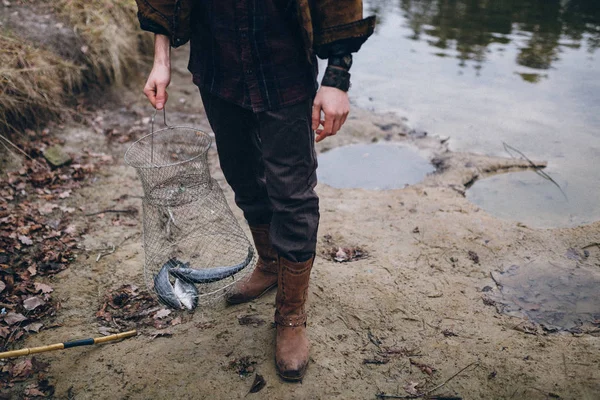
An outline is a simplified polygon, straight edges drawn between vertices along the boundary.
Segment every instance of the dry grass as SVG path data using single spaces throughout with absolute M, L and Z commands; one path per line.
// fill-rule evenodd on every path
M 51 53 L 34 47 L 20 40 L 5 34 L 0 34 L 0 99 L 0 131 L 7 129 L 17 129 L 24 126 L 35 125 L 37 121 L 44 120 L 58 115 L 64 103 L 64 96 L 73 91 L 77 90 L 82 81 L 82 68 Z
M 95 80 L 100 83 L 111 83 L 122 84 L 137 71 L 144 54 L 151 48 L 151 35 L 142 35 L 136 16 L 137 8 L 134 0 L 57 0 L 54 6 L 60 16 L 65 18 L 86 43 L 85 54 L 86 64 L 89 69 L 86 78 L 91 81 Z
M 139 68 L 152 46 L 151 35 L 144 35 L 139 28 L 136 13 L 137 9 L 134 0 L 58 0 L 51 4 L 58 17 L 72 27 L 85 44 L 81 49 L 84 55 L 83 65 L 77 65 L 75 60 L 65 60 L 47 50 L 43 50 L 32 43 L 27 43 L 17 37 L 18 33 L 0 32 L 0 133 L 7 132 L 9 136 L 20 128 L 37 125 L 59 115 L 62 109 L 72 102 L 72 95 L 90 86 L 113 84 L 120 85 L 138 76 Z

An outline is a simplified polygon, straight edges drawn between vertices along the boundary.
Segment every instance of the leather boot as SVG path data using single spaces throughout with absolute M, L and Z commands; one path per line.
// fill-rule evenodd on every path
M 307 261 L 298 263 L 279 257 L 279 263 L 278 292 L 277 290 L 275 319 L 276 327 L 276 347 L 275 358 L 277 371 L 282 379 L 292 381 L 301 381 L 308 366 L 309 350 L 309 344 L 306 332 L 306 320 L 305 303 L 307 298 L 310 274 L 314 260 L 314 256 Z
M 226 297 L 226 301 L 230 304 L 238 304 L 250 301 L 259 297 L 277 285 L 278 273 L 278 259 L 276 251 L 272 247 L 269 237 L 269 225 L 250 226 L 250 228 L 259 257 L 256 267 L 250 276 L 238 281 L 230 291 Z

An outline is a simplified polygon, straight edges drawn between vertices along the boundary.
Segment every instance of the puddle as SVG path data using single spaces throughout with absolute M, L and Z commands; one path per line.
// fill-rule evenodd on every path
M 434 167 L 414 150 L 406 146 L 378 143 L 376 144 L 356 144 L 333 149 L 318 156 L 319 167 L 318 171 L 319 181 L 336 188 L 358 188 L 380 190 L 402 188 L 408 185 L 418 183 L 428 174 L 435 171 Z
M 600 203 L 592 193 L 597 189 L 590 180 L 589 175 L 583 173 L 578 176 L 571 176 L 567 178 L 557 171 L 547 170 L 553 179 L 560 185 L 563 192 L 549 181 L 542 178 L 533 171 L 517 172 L 497 175 L 477 181 L 466 193 L 467 199 L 476 204 L 487 212 L 501 218 L 518 221 L 535 228 L 572 227 L 590 223 L 600 219 Z
M 513 265 L 505 272 L 498 274 L 494 274 L 494 278 L 501 287 L 501 294 L 492 299 L 500 304 L 501 312 L 511 315 L 520 316 L 524 315 L 533 321 L 540 324 L 545 329 L 551 331 L 564 330 L 574 332 L 599 331 L 600 321 L 600 271 L 581 266 L 575 267 L 562 266 L 555 263 L 539 263 L 534 262 L 521 266 Z M 570 248 L 569 254 L 575 257 L 584 258 L 585 256 Z

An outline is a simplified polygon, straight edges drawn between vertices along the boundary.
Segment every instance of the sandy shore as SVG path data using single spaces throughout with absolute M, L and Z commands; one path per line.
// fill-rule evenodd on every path
M 592 247 L 585 264 L 565 257 L 566 250 L 600 242 L 600 223 L 569 229 L 541 230 L 494 218 L 464 198 L 465 186 L 484 175 L 527 167 L 523 161 L 449 152 L 444 141 L 434 137 L 416 138 L 406 134 L 404 122 L 394 115 L 376 115 L 355 109 L 341 132 L 317 147 L 320 152 L 345 144 L 387 140 L 409 144 L 434 161 L 439 171 L 417 185 L 390 191 L 340 190 L 321 184 L 317 188 L 321 201 L 321 220 L 318 249 L 309 297 L 309 334 L 312 344 L 310 368 L 302 384 L 282 383 L 274 370 L 274 329 L 270 323 L 274 309 L 274 292 L 248 305 L 227 308 L 221 304 L 190 314 L 182 313 L 182 323 L 166 328 L 171 336 L 153 337 L 155 329 L 144 327 L 138 337 L 115 344 L 52 353 L 39 357 L 51 363 L 49 377 L 56 385 L 56 398 L 99 399 L 127 399 L 194 398 L 228 399 L 244 397 L 252 385 L 254 374 L 242 377 L 229 363 L 249 356 L 255 370 L 265 377 L 267 387 L 247 398 L 292 399 L 373 399 L 379 392 L 406 396 L 413 387 L 422 392 L 439 385 L 465 367 L 471 366 L 432 394 L 475 399 L 597 399 L 600 392 L 600 335 L 534 332 L 521 329 L 526 320 L 497 313 L 496 307 L 484 304 L 483 287 L 497 289 L 489 273 L 530 262 L 555 262 L 570 268 L 588 268 L 600 275 L 600 250 Z M 56 342 L 65 338 L 97 336 L 99 326 L 95 315 L 107 292 L 129 282 L 143 287 L 143 255 L 140 215 L 116 227 L 111 215 L 84 217 L 83 213 L 76 221 L 79 231 L 86 231 L 78 260 L 51 282 L 62 305 L 57 318 L 62 326 L 29 337 L 27 347 Z M 58 134 L 65 138 L 67 151 L 76 152 L 84 148 L 113 155 L 114 163 L 98 173 L 95 183 L 64 200 L 65 204 L 90 211 L 131 206 L 141 209 L 141 187 L 133 169 L 125 165 L 122 157 L 128 144 L 110 143 L 91 126 L 71 125 Z M 185 69 L 185 53 L 178 51 L 169 102 L 169 119 L 210 130 L 202 113 L 199 96 Z M 125 93 L 114 103 L 106 101 L 97 112 L 105 128 L 125 129 L 148 116 L 151 110 L 139 93 Z M 334 246 L 358 246 L 368 251 L 368 258 L 349 263 L 335 263 L 325 255 Z M 233 206 L 233 195 L 220 172 L 214 148 L 210 150 L 211 169 Z M 240 325 L 238 316 L 257 315 L 265 324 Z M 116 250 L 96 261 L 99 249 L 114 243 Z M 478 264 L 468 253 L 478 254 Z M 237 217 L 242 221 L 241 213 L 233 207 Z

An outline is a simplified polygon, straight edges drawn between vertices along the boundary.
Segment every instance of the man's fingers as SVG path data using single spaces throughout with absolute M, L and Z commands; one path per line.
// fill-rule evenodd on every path
M 320 104 L 316 103 L 313 103 L 312 112 L 312 129 L 315 130 L 318 128 L 320 121 L 321 112 L 321 108 Z
M 156 106 L 155 106 L 157 110 L 162 110 L 168 98 L 168 95 L 166 91 L 166 85 L 162 84 L 158 84 L 157 86 L 156 99 Z
M 324 133 L 326 133 L 328 135 L 332 133 L 333 129 L 334 118 L 331 117 L 326 114 L 325 117 L 325 123 L 323 124 L 324 128 Z
M 156 105 L 156 93 L 155 88 L 152 87 L 147 84 L 144 88 L 143 93 L 144 91 L 144 93 L 151 103 L 154 108 Z
M 340 123 L 340 130 L 341 128 L 344 124 L 348 116 L 348 113 L 347 113 L 343 115 Z

